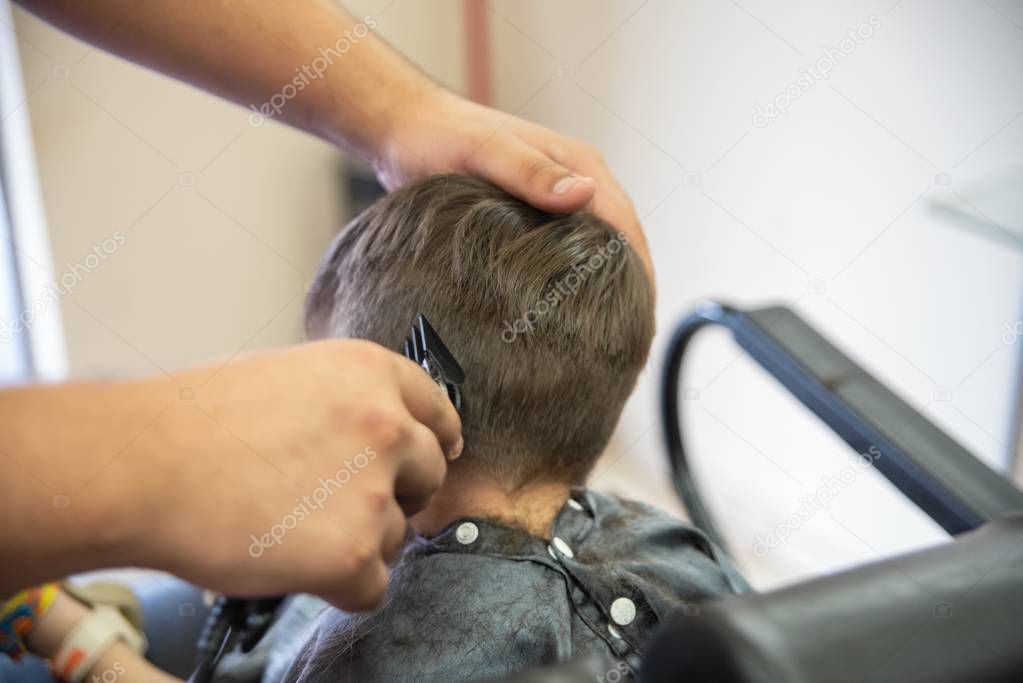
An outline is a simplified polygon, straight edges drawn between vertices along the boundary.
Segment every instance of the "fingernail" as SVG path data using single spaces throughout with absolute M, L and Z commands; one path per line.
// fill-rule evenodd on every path
M 460 436 L 458 441 L 455 447 L 452 451 L 449 458 L 452 461 L 458 458 L 462 453 L 464 446 L 464 437 Z
M 553 187 L 552 190 L 555 194 L 562 195 L 568 193 L 581 179 L 579 176 L 569 175 L 558 180 Z

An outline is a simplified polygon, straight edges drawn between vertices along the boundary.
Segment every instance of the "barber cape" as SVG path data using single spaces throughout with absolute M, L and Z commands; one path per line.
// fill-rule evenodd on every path
M 408 545 L 394 570 L 384 606 L 369 614 L 351 614 L 327 607 L 284 679 L 290 682 L 349 681 L 453 681 L 486 680 L 568 659 L 601 657 L 607 664 L 607 680 L 627 680 L 639 666 L 647 639 L 666 614 L 678 608 L 697 616 L 702 602 L 750 590 L 729 560 L 703 533 L 647 505 L 578 489 L 555 518 L 551 540 L 538 538 L 525 531 L 486 519 L 466 518 L 454 522 L 433 538 L 416 538 Z

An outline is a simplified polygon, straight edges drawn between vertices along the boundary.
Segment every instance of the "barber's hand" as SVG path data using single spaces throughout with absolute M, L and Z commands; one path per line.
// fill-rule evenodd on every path
M 476 176 L 493 183 L 540 209 L 554 213 L 567 213 L 587 208 L 627 235 L 630 245 L 643 260 L 652 277 L 652 263 L 643 231 L 633 205 L 611 174 L 599 152 L 591 145 L 505 113 L 473 103 L 440 88 L 433 88 L 401 108 L 403 113 L 394 123 L 373 165 L 381 182 L 389 191 L 430 174 L 456 172 Z
M 331 340 L 235 358 L 200 387 L 212 368 L 199 368 L 178 379 L 186 386 L 196 386 L 194 400 L 177 401 L 158 418 L 119 465 L 118 481 L 135 483 L 141 494 L 130 514 L 141 522 L 123 557 L 175 573 L 202 586 L 242 597 L 301 592 L 317 593 L 343 609 L 360 610 L 376 606 L 386 590 L 387 564 L 399 551 L 406 535 L 406 516 L 422 509 L 445 478 L 447 458 L 456 457 L 462 449 L 461 426 L 456 410 L 423 370 L 399 355 L 365 341 Z

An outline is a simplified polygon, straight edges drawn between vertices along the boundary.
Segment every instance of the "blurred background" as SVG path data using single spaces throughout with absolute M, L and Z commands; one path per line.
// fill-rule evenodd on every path
M 681 512 L 667 478 L 656 395 L 664 344 L 674 324 L 705 297 L 745 306 L 778 303 L 792 307 L 856 360 L 992 467 L 1019 477 L 1023 320 L 1023 3 L 1016 1 L 893 0 L 860 2 L 663 0 L 351 0 L 344 3 L 357 17 L 372 16 L 381 35 L 437 80 L 467 96 L 590 142 L 600 148 L 642 215 L 658 271 L 658 337 L 648 368 L 593 479 L 593 486 Z M 26 299 L 38 283 L 72 273 L 73 288 L 34 314 L 32 348 L 21 350 L 43 377 L 96 377 L 156 373 L 204 359 L 299 342 L 303 292 L 329 239 L 373 190 L 368 170 L 330 145 L 271 121 L 253 127 L 247 111 L 90 48 L 17 9 L 0 27 L 22 62 L 21 82 L 2 100 L 4 127 L 31 127 L 37 168 L 21 156 L 23 175 L 10 209 L 20 220 L 19 245 L 36 258 L 19 266 Z M 743 570 L 762 589 L 940 542 L 946 535 L 871 470 L 836 489 L 831 482 L 852 467 L 851 453 L 743 356 L 723 332 L 701 334 L 687 368 L 685 418 L 696 469 Z M 788 520 L 810 499 L 829 486 L 837 494 L 796 527 Z M 16 340 L 7 344 L 5 375 L 17 374 Z M 762 539 L 787 527 L 785 542 L 765 552 Z M 31 201 L 37 177 L 42 203 Z

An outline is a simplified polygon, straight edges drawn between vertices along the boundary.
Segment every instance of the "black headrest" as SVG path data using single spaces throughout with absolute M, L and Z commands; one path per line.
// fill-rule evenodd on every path
M 944 545 L 765 594 L 751 594 L 703 605 L 698 615 L 678 613 L 667 619 L 649 649 L 640 680 L 646 683 L 712 681 L 716 683 L 799 683 L 881 681 L 948 683 L 1023 681 L 1023 516 L 1012 516 L 959 536 Z

